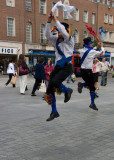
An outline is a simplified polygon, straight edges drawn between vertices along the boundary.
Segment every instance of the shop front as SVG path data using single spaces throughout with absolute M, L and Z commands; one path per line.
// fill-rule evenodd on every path
M 28 61 L 29 67 L 31 67 L 35 66 L 38 61 L 39 57 L 43 56 L 45 59 L 44 65 L 45 64 L 47 64 L 48 59 L 52 60 L 53 63 L 55 63 L 55 52 L 54 51 L 40 50 L 29 49 L 28 52 L 28 54 L 26 54 L 26 57 L 28 57 Z
M 15 61 L 16 64 L 17 62 L 18 57 L 21 52 L 21 48 L 15 47 L 10 47 L 3 45 L 5 46 L 1 46 L 0 44 L 0 68 L 2 68 L 3 72 L 3 74 L 6 74 L 9 61 L 12 59 Z M 11 44 L 10 46 L 12 46 Z

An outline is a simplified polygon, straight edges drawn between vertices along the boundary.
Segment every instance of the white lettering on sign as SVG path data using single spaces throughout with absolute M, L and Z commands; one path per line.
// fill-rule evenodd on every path
M 2 47 L 0 47 L 0 54 L 16 54 L 20 51 L 17 51 L 20 49 L 14 48 Z

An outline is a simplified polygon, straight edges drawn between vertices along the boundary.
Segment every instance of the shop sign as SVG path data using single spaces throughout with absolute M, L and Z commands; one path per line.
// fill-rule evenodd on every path
M 3 47 L 0 47 L 0 54 L 17 54 L 18 53 L 18 49 L 16 48 Z

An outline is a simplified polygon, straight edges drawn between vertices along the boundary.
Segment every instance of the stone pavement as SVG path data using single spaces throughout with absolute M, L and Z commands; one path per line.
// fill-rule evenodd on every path
M 19 83 L 17 78 L 17 87 L 12 89 L 11 84 L 6 87 L 4 85 L 7 79 L 7 76 L 2 76 L 0 79 L 0 160 L 114 160 L 114 79 L 109 79 L 107 87 L 100 87 L 99 94 L 100 98 L 95 101 L 100 111 L 94 111 L 89 108 L 90 100 L 88 90 L 84 89 L 82 94 L 77 93 L 77 84 L 78 78 L 74 84 L 72 83 L 66 85 L 69 86 L 74 90 L 71 100 L 66 104 L 63 102 L 64 96 L 57 96 L 57 105 L 60 117 L 50 122 L 45 121 L 48 117 L 50 113 L 50 107 L 42 99 L 42 93 L 36 92 L 37 96 L 32 98 L 30 95 L 34 81 L 32 77 L 28 79 L 28 90 L 24 96 L 19 94 Z

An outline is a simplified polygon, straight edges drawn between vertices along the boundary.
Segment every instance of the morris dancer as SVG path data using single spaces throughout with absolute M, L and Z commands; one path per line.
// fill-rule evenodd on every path
M 56 102 L 55 94 L 54 92 L 56 87 L 57 89 L 57 90 L 64 93 L 65 95 L 64 103 L 68 102 L 70 100 L 73 90 L 70 88 L 68 88 L 64 85 L 62 83 L 72 72 L 72 66 L 71 62 L 73 54 L 74 44 L 74 38 L 70 37 L 69 38 L 70 30 L 69 25 L 66 23 L 60 23 L 53 12 L 51 12 L 48 18 L 47 24 L 46 25 L 45 34 L 47 38 L 51 41 L 56 48 L 55 55 L 56 53 L 56 65 L 50 76 L 50 79 L 48 87 L 44 98 L 47 102 L 47 103 L 51 105 L 52 109 L 52 111 L 47 121 L 50 121 L 60 116 L 58 112 L 57 113 Z M 56 29 L 58 32 L 58 37 L 54 36 L 51 32 L 51 24 L 52 20 L 54 20 L 56 24 Z
M 88 86 L 90 91 L 91 103 L 89 107 L 93 109 L 94 110 L 98 110 L 98 109 L 95 104 L 94 100 L 97 96 L 95 92 L 94 82 L 92 70 L 93 66 L 93 62 L 94 58 L 100 55 L 104 54 L 103 42 L 102 44 L 101 42 L 101 51 L 95 51 L 97 50 L 93 49 L 92 44 L 94 42 L 92 42 L 90 37 L 86 38 L 82 41 L 84 41 L 84 48 L 80 49 L 79 52 L 80 50 L 81 62 L 81 71 L 82 79 L 86 82 L 84 83 L 79 82 L 78 85 L 78 92 L 81 93 L 82 93 L 82 88 L 86 86 Z

